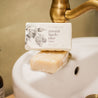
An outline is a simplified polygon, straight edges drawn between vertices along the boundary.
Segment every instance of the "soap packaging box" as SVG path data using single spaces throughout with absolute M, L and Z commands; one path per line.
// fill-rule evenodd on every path
M 70 51 L 72 46 L 72 27 L 71 23 L 26 23 L 25 34 L 25 49 L 28 50 L 36 50 L 47 51 L 45 50 L 50 51 Z

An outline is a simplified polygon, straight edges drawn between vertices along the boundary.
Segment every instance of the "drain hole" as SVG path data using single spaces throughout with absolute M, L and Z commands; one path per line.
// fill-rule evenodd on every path
M 77 75 L 79 71 L 79 67 L 77 66 L 75 69 L 74 74 Z

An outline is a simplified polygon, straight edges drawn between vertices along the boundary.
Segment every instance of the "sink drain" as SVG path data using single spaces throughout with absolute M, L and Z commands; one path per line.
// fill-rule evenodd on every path
M 79 67 L 77 66 L 75 69 L 74 74 L 77 75 L 79 71 Z

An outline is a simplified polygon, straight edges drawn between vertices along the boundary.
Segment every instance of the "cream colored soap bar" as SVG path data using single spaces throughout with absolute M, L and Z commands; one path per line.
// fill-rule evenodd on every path
M 40 52 L 32 57 L 31 62 L 30 60 L 32 70 L 43 71 L 43 72 L 54 73 L 64 65 L 66 65 L 66 64 L 68 60 L 69 52 L 65 52 L 61 51 L 63 52 Z
M 58 51 L 67 51 L 71 50 L 72 33 L 72 30 L 71 23 L 28 23 L 26 24 L 25 37 L 25 49 L 28 50 L 46 50 L 55 51 L 53 50 Z

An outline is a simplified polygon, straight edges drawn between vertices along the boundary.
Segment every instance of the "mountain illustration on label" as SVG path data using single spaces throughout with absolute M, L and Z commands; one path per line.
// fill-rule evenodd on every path
M 26 45 L 27 43 L 31 38 L 35 39 L 35 41 L 37 44 L 37 45 L 41 47 L 43 44 L 44 42 L 45 44 L 47 40 L 46 39 L 43 34 L 40 33 L 46 30 L 43 28 L 30 25 L 27 25 L 26 28 L 26 38 L 25 39 Z
M 43 44 L 44 42 L 45 44 L 47 40 L 46 39 L 42 34 L 38 34 L 35 38 L 36 43 L 41 47 Z

